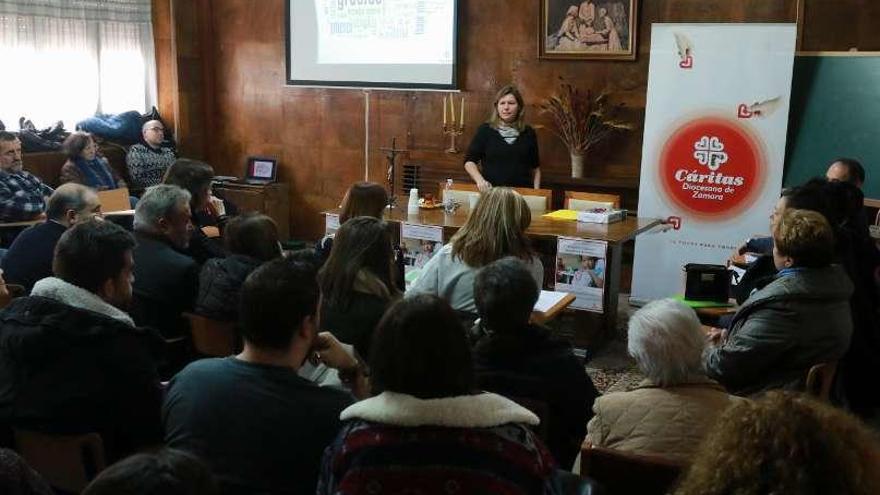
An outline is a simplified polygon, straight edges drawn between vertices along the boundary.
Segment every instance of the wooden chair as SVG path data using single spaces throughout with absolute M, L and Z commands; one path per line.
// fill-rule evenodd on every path
M 513 188 L 522 195 L 531 210 L 541 212 L 549 210 L 551 208 L 552 200 L 552 190 L 544 189 L 522 188 Z
M 544 211 L 549 210 L 552 202 L 552 190 L 544 189 L 520 188 L 512 188 L 522 195 L 531 210 L 538 211 Z M 454 183 L 450 191 L 450 193 L 455 201 L 459 202 L 463 205 L 467 205 L 471 196 L 479 196 L 479 191 L 476 185 L 468 183 Z M 445 199 L 445 180 L 438 183 L 439 198 Z
M 127 188 L 118 188 L 116 189 L 98 191 L 97 194 L 100 200 L 102 211 L 107 212 L 122 211 L 131 210 L 131 203 L 129 191 Z
M 106 467 L 103 441 L 98 433 L 88 433 L 76 435 L 58 435 L 15 429 L 14 433 L 16 449 L 29 466 L 39 473 L 53 487 L 67 492 L 78 493 L 101 471 Z
M 468 205 L 471 197 L 478 197 L 480 193 L 476 185 L 468 183 L 453 183 L 452 187 L 449 192 L 454 201 L 459 203 L 464 206 Z M 441 200 L 445 200 L 446 190 L 445 191 L 446 182 L 441 180 L 438 184 L 438 193 L 437 197 Z
M 672 489 L 685 468 L 684 464 L 657 456 L 638 455 L 612 449 L 589 446 L 582 448 L 581 461 L 581 475 L 591 478 L 601 485 L 605 493 L 614 494 L 623 494 L 660 495 L 665 494 Z
M 183 316 L 189 321 L 192 342 L 195 349 L 199 354 L 215 357 L 225 357 L 234 354 L 239 347 L 237 335 L 235 331 L 235 323 L 215 320 L 199 315 L 185 312 Z
M 837 361 L 829 361 L 831 362 L 822 363 L 812 366 L 807 373 L 805 388 L 805 392 L 827 402 L 830 402 L 830 395 L 836 373 L 837 365 Z
M 564 208 L 567 209 L 582 211 L 589 210 L 594 208 L 619 209 L 621 200 L 620 195 L 571 191 L 565 191 L 565 197 Z

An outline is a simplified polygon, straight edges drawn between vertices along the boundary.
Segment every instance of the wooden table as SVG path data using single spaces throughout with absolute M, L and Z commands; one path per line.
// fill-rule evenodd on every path
M 662 220 L 653 218 L 629 217 L 622 221 L 610 224 L 590 224 L 567 220 L 557 220 L 544 217 L 538 212 L 532 212 L 532 221 L 526 233 L 532 238 L 554 240 L 559 237 L 568 237 L 604 241 L 608 243 L 608 251 L 606 261 L 606 280 L 603 305 L 603 326 L 606 333 L 614 331 L 616 327 L 621 270 L 623 244 L 634 239 L 638 235 L 660 224 Z M 405 208 L 397 208 L 386 211 L 384 220 L 397 223 L 404 222 L 419 225 L 443 227 L 445 241 L 463 225 L 469 216 L 468 208 L 460 208 L 453 214 L 446 214 L 442 208 L 434 209 L 420 209 L 418 214 L 408 215 Z M 339 208 L 323 213 L 338 214 Z

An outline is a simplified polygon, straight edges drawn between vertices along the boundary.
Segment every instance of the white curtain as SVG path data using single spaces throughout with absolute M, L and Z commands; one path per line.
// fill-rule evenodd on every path
M 68 130 L 72 130 L 76 122 L 97 113 L 119 113 L 131 110 L 147 112 L 156 102 L 156 67 L 152 29 L 150 0 L 0 0 L 0 118 L 9 130 L 18 129 L 20 116 L 30 118 L 38 128 L 47 127 L 61 119 Z

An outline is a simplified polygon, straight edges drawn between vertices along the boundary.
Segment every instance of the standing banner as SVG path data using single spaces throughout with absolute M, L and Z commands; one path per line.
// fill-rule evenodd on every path
M 769 233 L 768 218 L 779 196 L 781 188 L 796 32 L 795 24 L 653 24 L 638 208 L 639 216 L 669 219 L 670 229 L 637 237 L 634 263 L 632 299 L 639 303 L 684 292 L 682 267 L 687 263 L 724 264 L 734 249 L 751 235 Z

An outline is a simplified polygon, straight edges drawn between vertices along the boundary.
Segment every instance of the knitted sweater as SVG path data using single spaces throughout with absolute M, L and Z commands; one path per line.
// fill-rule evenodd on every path
M 555 464 L 551 455 L 527 425 L 536 425 L 539 421 L 535 415 L 510 400 L 491 393 L 426 400 L 403 394 L 385 392 L 377 396 L 357 403 L 344 410 L 340 417 L 347 421 L 334 442 L 325 450 L 317 495 L 418 493 L 427 495 L 452 493 L 533 494 L 557 494 L 553 479 Z
M 126 157 L 126 161 L 131 181 L 131 189 L 140 190 L 160 183 L 166 171 L 176 160 L 176 153 L 172 148 L 163 146 L 157 149 L 141 144 L 135 144 L 130 147 Z

